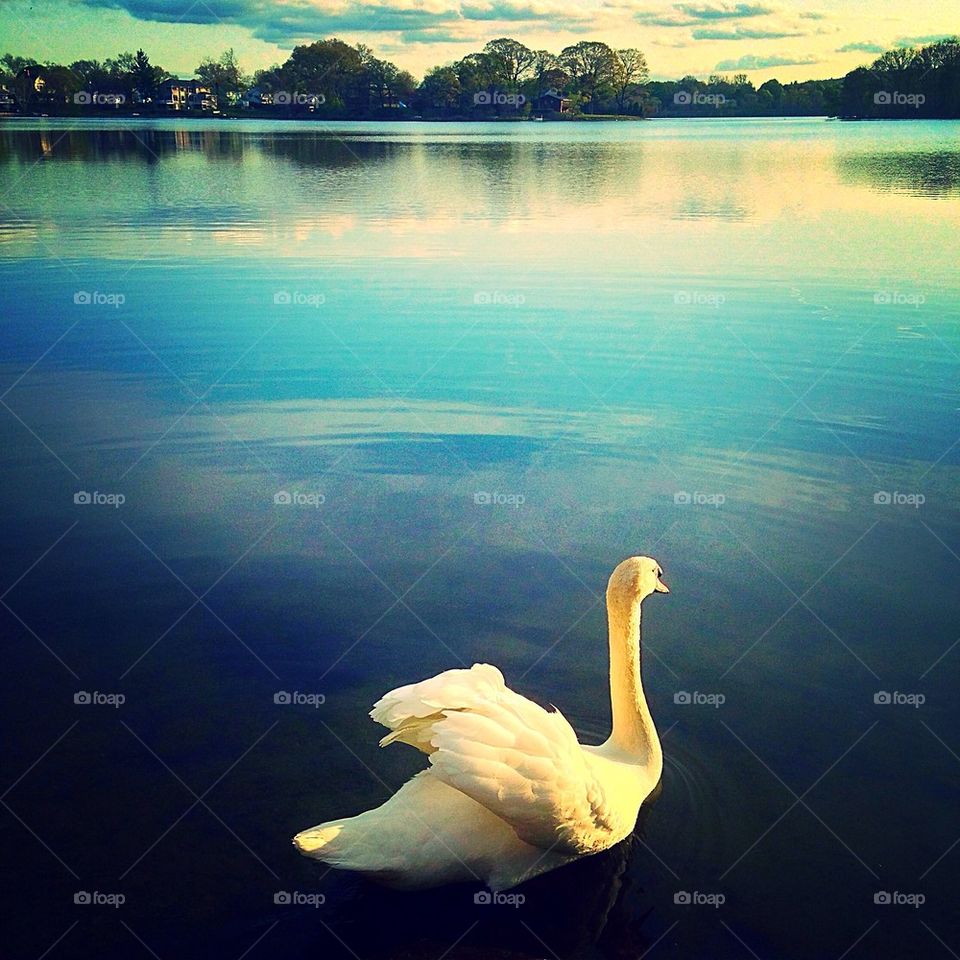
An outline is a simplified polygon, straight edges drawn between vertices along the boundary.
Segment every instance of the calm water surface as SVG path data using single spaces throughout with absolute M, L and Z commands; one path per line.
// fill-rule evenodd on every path
M 10 956 L 59 957 L 523 957 L 899 958 L 960 952 L 956 906 L 960 720 L 958 707 L 960 368 L 960 125 L 948 122 L 844 124 L 808 119 L 601 124 L 341 125 L 22 120 L 0 126 L 2 573 L 7 729 L 3 829 Z M 601 742 L 609 725 L 603 586 L 616 561 L 637 552 L 656 555 L 674 592 L 645 604 L 645 677 L 667 757 L 662 786 L 631 843 L 526 885 L 523 907 L 475 906 L 470 887 L 414 896 L 387 894 L 296 856 L 288 837 L 303 827 L 377 804 L 423 764 L 411 750 L 380 751 L 367 711 L 382 691 L 450 667 L 491 660 L 517 689 L 560 707 L 587 742 Z M 123 906 L 73 904 L 77 891 L 124 895 Z M 326 897 L 320 907 L 275 904 L 278 891 Z M 77 692 L 123 695 L 123 705 L 73 703 Z M 323 705 L 275 703 L 277 692 L 324 695 Z

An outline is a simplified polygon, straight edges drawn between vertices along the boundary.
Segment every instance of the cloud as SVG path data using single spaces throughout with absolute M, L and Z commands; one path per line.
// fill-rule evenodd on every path
M 836 52 L 849 52 L 858 51 L 870 53 L 881 53 L 885 52 L 886 48 L 879 44 L 873 42 L 863 41 L 846 43 L 843 47 L 838 48 Z
M 319 37 L 365 33 L 393 34 L 396 40 L 417 43 L 470 42 L 471 25 L 508 32 L 512 26 L 590 34 L 600 23 L 619 23 L 628 18 L 648 27 L 695 28 L 694 39 L 778 39 L 806 35 L 787 28 L 764 30 L 726 25 L 731 21 L 765 16 L 777 12 L 773 6 L 749 0 L 686 0 L 658 10 L 644 9 L 648 0 L 600 0 L 599 6 L 586 6 L 575 0 L 74 0 L 90 8 L 121 10 L 142 21 L 207 25 L 220 24 L 245 28 L 257 39 L 283 46 L 306 42 Z M 503 24 L 502 28 L 490 28 L 489 24 Z
M 241 27 L 254 38 L 283 47 L 337 35 L 355 39 L 356 34 L 386 34 L 391 41 L 417 44 L 471 42 L 477 36 L 517 30 L 562 31 L 588 35 L 600 29 L 613 29 L 629 20 L 647 27 L 685 28 L 692 32 L 692 40 L 763 40 L 807 36 L 801 21 L 784 22 L 768 21 L 768 29 L 746 26 L 739 22 L 783 12 L 778 0 L 684 0 L 653 8 L 654 0 L 604 0 L 588 5 L 579 0 L 69 0 L 91 9 L 124 11 L 140 21 Z M 900 38 L 895 43 L 902 47 L 944 39 L 947 35 Z M 807 21 L 824 20 L 825 14 L 811 11 L 796 14 Z M 881 52 L 864 45 L 850 44 L 841 51 Z M 789 63 L 818 62 L 806 58 Z
M 476 38 L 461 35 L 442 27 L 435 27 L 423 29 L 401 31 L 398 38 L 405 43 L 459 43 Z
M 903 48 L 908 47 L 932 43 L 943 40 L 952 39 L 958 35 L 957 34 L 939 34 L 922 36 L 906 37 L 898 37 L 893 42 L 894 46 Z
M 572 4 L 551 4 L 540 2 L 526 2 L 520 0 L 468 0 L 460 4 L 460 12 L 464 19 L 480 21 L 533 22 L 545 22 L 554 24 L 593 19 L 593 11 L 580 11 Z
M 649 11 L 636 11 L 633 16 L 636 21 L 644 25 L 667 27 L 690 27 L 694 22 L 688 18 L 679 17 L 667 14 Z
M 743 70 L 748 71 L 780 66 L 807 65 L 820 62 L 813 56 L 799 57 L 787 57 L 775 56 L 759 57 L 752 55 L 746 55 L 734 60 L 725 60 L 718 63 L 714 69 L 718 71 Z
M 706 21 L 736 19 L 768 15 L 774 12 L 773 8 L 758 4 L 743 3 L 703 4 L 680 3 L 675 6 L 689 17 L 699 21 Z
M 672 27 L 695 27 L 699 24 L 767 15 L 775 11 L 771 8 L 760 4 L 740 3 L 708 4 L 675 3 L 674 8 L 677 14 L 648 10 L 638 10 L 633 13 L 633 18 L 636 22 L 649 26 Z M 607 8 L 612 11 L 613 4 L 605 4 Z
M 608 18 L 622 19 L 628 17 L 646 26 L 657 27 L 689 27 L 694 25 L 695 21 L 685 16 L 665 10 L 650 10 L 647 3 L 642 0 L 601 0 L 600 9 L 593 12 Z
M 258 39 L 281 45 L 347 32 L 394 32 L 415 42 L 447 42 L 468 39 L 450 29 L 469 23 L 492 22 L 536 23 L 554 28 L 575 29 L 593 20 L 593 14 L 566 0 L 420 0 L 345 0 L 334 7 L 325 2 L 272 0 L 96 0 L 78 0 L 88 7 L 123 10 L 139 20 L 203 25 L 218 24 L 245 27 Z
M 792 32 L 746 28 L 737 26 L 732 29 L 704 28 L 695 29 L 692 34 L 694 40 L 734 40 L 779 39 L 807 35 L 801 32 Z
M 81 0 L 88 7 L 124 10 L 136 19 L 160 22 L 200 24 L 223 23 L 237 20 L 247 14 L 254 5 L 248 0 L 212 0 L 202 3 L 195 3 L 190 0 Z
M 326 36 L 341 30 L 388 31 L 423 29 L 459 19 L 458 11 L 433 10 L 410 3 L 389 2 L 362 3 L 351 0 L 336 10 L 311 4 L 290 5 L 269 0 L 160 0 L 82 0 L 87 6 L 124 10 L 136 19 L 163 22 L 236 25 L 249 28 L 255 37 L 270 42 L 290 42 L 313 36 Z

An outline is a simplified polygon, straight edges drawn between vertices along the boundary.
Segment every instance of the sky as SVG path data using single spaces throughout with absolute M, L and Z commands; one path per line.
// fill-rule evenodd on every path
M 373 47 L 376 53 L 421 77 L 430 66 L 455 61 L 495 37 L 511 36 L 536 49 L 558 50 L 581 40 L 601 40 L 617 48 L 638 46 L 645 54 L 654 80 L 744 72 L 756 85 L 772 77 L 787 81 L 840 76 L 895 46 L 918 45 L 960 32 L 960 4 L 955 0 L 828 0 L 803 3 L 771 0 L 666 2 L 651 0 L 0 0 L 0 51 L 64 63 L 83 58 L 101 59 L 142 46 L 154 63 L 179 76 L 191 76 L 199 61 L 233 47 L 247 72 L 285 61 L 294 45 L 332 36 Z

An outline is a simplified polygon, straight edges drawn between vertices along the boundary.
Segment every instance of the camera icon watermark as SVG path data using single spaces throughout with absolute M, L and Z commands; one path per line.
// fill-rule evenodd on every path
M 918 493 L 904 493 L 897 491 L 878 491 L 873 494 L 873 504 L 878 505 L 901 506 L 908 506 L 918 509 L 926 502 L 926 498 L 924 494 Z
M 923 905 L 927 899 L 923 893 L 905 893 L 898 891 L 879 891 L 874 893 L 873 898 L 874 905 L 898 905 L 910 906 L 916 909 Z
M 108 906 L 116 909 L 123 905 L 126 901 L 125 895 L 121 893 L 105 893 L 98 891 L 78 891 L 73 894 L 73 903 L 76 905 Z
M 717 309 L 726 302 L 726 295 L 716 291 L 681 290 L 674 293 L 673 301 L 676 306 L 703 306 Z
M 674 504 L 682 506 L 690 505 L 697 506 L 711 506 L 716 509 L 722 506 L 726 501 L 726 496 L 722 493 L 708 493 L 696 491 L 692 492 L 684 491 L 676 491 L 673 496 Z
M 326 297 L 324 293 L 281 290 L 273 293 L 273 304 L 278 305 L 309 306 L 314 308 L 318 308 L 326 303 Z
M 676 705 L 701 705 L 710 706 L 716 709 L 723 705 L 726 701 L 726 696 L 721 693 L 707 693 L 696 691 L 691 692 L 687 691 L 678 691 L 674 693 L 673 701 Z
M 273 495 L 273 503 L 278 506 L 312 507 L 317 509 L 326 502 L 326 497 L 323 493 L 280 490 Z
M 121 493 L 103 493 L 97 490 L 91 492 L 84 490 L 74 492 L 73 501 L 75 505 L 109 506 L 117 509 L 125 503 L 126 499 L 125 495 Z
M 309 893 L 298 891 L 279 891 L 274 893 L 273 898 L 273 904 L 281 906 L 308 906 L 313 908 L 317 908 L 325 904 L 325 895 L 320 893 Z
M 110 293 L 99 291 L 78 290 L 73 293 L 73 304 L 81 306 L 110 306 L 117 309 L 126 303 L 125 293 L 117 292 Z
M 483 306 L 503 306 L 518 307 L 523 306 L 526 302 L 526 298 L 524 294 L 514 292 L 492 291 L 477 291 L 473 297 L 473 301 L 474 305 Z
M 524 104 L 527 100 L 526 96 L 521 93 L 508 93 L 497 91 L 481 91 L 474 94 L 473 101 L 475 105 L 499 105 L 520 106 Z
M 105 93 L 85 91 L 80 91 L 75 93 L 73 99 L 75 104 L 82 106 L 120 106 L 126 102 L 126 95 L 119 93 Z
M 898 91 L 875 91 L 873 101 L 875 105 L 886 106 L 910 106 L 917 109 L 926 102 L 926 96 L 921 93 L 905 93 Z
M 286 691 L 276 691 L 273 696 L 273 702 L 278 705 L 305 705 L 317 708 L 325 703 L 326 699 L 324 694 L 316 693 L 308 693 L 297 691 L 290 692 Z
M 926 698 L 925 694 L 919 693 L 906 693 L 898 691 L 876 691 L 873 696 L 873 704 L 878 705 L 909 706 L 917 709 L 926 703 Z
M 693 91 L 681 90 L 674 93 L 674 104 L 682 106 L 709 105 L 718 108 L 723 105 L 728 103 L 734 105 L 735 101 L 728 99 L 725 95 L 718 93 L 714 94 L 710 94 L 700 91 Z
M 320 93 L 307 93 L 292 91 L 275 91 L 272 96 L 273 104 L 280 106 L 305 106 L 311 108 L 315 108 L 326 103 L 326 98 L 324 94 Z
M 87 691 L 76 691 L 73 696 L 73 704 L 80 705 L 110 706 L 116 709 L 127 701 L 125 695 L 121 693 L 105 693 L 98 691 L 89 692 Z
M 498 892 L 494 892 L 487 890 L 474 892 L 473 899 L 473 904 L 478 905 L 510 906 L 517 908 L 523 905 L 526 901 L 526 896 L 523 894 L 518 894 Z
M 473 495 L 474 504 L 481 506 L 506 506 L 511 507 L 516 510 L 526 503 L 526 496 L 521 493 L 504 493 L 497 491 L 476 491 Z
M 881 290 L 875 292 L 873 296 L 874 305 L 887 306 L 911 306 L 915 309 L 926 303 L 927 299 L 925 293 L 894 290 Z
M 673 896 L 673 902 L 677 905 L 711 906 L 716 909 L 723 905 L 726 901 L 725 895 L 721 893 L 706 893 L 698 891 L 676 891 Z

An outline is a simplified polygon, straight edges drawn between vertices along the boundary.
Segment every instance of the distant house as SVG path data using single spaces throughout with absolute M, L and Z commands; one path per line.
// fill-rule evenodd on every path
M 47 84 L 42 72 L 42 68 L 37 65 L 31 65 L 21 69 L 15 79 L 25 87 L 32 88 L 34 92 L 41 94 Z
M 540 96 L 535 102 L 536 109 L 542 112 L 565 113 L 569 111 L 571 104 L 570 98 L 564 97 L 555 90 L 551 90 Z
M 42 68 L 34 64 L 23 68 L 17 73 L 12 82 L 12 93 L 18 104 L 22 106 L 31 103 L 39 103 L 45 101 L 46 80 L 43 75 Z
M 193 89 L 188 95 L 187 102 L 188 108 L 196 110 L 212 111 L 217 109 L 217 97 L 213 95 L 209 87 L 197 83 L 193 85 Z
M 186 108 L 190 87 L 190 81 L 185 81 L 178 78 L 169 78 L 159 85 L 156 91 L 156 102 L 172 110 L 182 110 Z
M 177 111 L 190 110 L 216 110 L 217 102 L 216 97 L 212 94 L 210 88 L 197 80 L 185 80 L 178 78 L 170 78 L 158 86 L 156 93 L 156 102 L 171 110 Z

